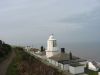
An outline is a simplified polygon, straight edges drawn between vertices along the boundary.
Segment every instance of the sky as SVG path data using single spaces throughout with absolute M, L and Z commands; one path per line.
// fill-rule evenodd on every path
M 98 0 L 0 0 L 0 39 L 10 44 L 18 45 L 18 44 L 22 45 L 23 44 L 43 44 L 47 42 L 48 37 L 52 34 L 54 34 L 55 38 L 57 39 L 59 43 L 68 43 L 87 42 L 100 42 L 100 5 L 100 1 Z

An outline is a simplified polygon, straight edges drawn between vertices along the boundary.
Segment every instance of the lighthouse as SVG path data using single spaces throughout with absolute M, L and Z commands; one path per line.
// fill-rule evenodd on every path
M 54 37 L 53 35 L 54 34 L 50 35 L 49 39 L 47 40 L 47 44 L 46 57 L 48 58 L 53 56 L 57 54 L 58 54 L 57 41 Z

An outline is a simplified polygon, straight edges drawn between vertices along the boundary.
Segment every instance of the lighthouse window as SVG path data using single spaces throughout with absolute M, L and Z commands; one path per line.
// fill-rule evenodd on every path
M 56 47 L 57 46 L 56 41 L 55 39 L 53 42 L 53 47 Z

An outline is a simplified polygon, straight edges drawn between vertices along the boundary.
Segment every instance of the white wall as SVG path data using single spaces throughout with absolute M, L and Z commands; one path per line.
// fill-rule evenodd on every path
M 85 73 L 84 72 L 84 66 L 80 66 L 76 67 L 69 66 L 69 69 L 70 73 L 75 74 Z
M 56 61 L 52 60 L 52 64 L 56 66 Z
M 58 66 L 58 62 L 56 62 L 56 66 Z
M 59 64 L 61 65 L 61 70 L 64 70 L 64 65 L 63 64 Z
M 69 69 L 69 65 L 67 64 L 64 65 L 64 70 L 68 70 Z
M 47 59 L 47 61 L 51 64 L 55 66 L 58 66 L 58 62 L 51 59 Z
M 48 62 L 51 63 L 52 63 L 51 59 L 47 59 Z
M 97 71 L 98 69 L 90 62 L 88 62 L 88 66 L 90 70 Z

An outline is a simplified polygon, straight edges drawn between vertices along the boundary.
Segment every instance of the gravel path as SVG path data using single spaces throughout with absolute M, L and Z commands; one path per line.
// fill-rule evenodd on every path
M 15 55 L 14 51 L 12 51 L 12 52 L 8 57 L 8 58 L 1 63 L 0 64 L 0 75 L 6 75 L 6 72 L 8 67 Z

